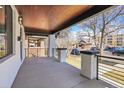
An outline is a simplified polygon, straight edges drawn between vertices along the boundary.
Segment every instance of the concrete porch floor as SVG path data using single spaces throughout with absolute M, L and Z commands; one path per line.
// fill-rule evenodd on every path
M 30 58 L 25 60 L 20 69 L 14 82 L 12 86 L 12 88 L 103 88 L 108 87 L 112 88 L 113 86 L 104 82 L 100 80 L 89 80 L 86 78 L 80 75 L 80 70 L 76 68 L 73 67 L 66 63 L 60 63 L 53 59 L 54 58 L 44 57 L 38 57 L 40 58 L 35 57 L 34 58 Z

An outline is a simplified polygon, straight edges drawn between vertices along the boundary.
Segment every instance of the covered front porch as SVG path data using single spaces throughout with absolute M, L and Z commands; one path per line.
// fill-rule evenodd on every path
M 105 88 L 109 87 L 110 88 L 115 87 L 111 85 L 100 80 L 90 80 L 85 77 L 80 75 L 80 70 L 66 63 L 61 63 L 59 62 L 55 59 L 51 57 L 33 57 L 31 58 L 25 59 L 25 60 L 20 69 L 14 82 L 12 86 L 14 88 Z
M 15 88 L 100 88 L 113 87 L 113 86 L 104 82 L 100 80 L 90 80 L 85 77 L 80 75 L 80 70 L 66 63 L 60 63 L 54 59 L 50 57 L 35 57 L 27 59 L 26 59 L 22 65 L 20 69 L 14 82 L 12 87 Z
M 62 34 L 62 36 L 60 32 L 67 31 L 69 27 L 87 18 L 91 17 L 95 14 L 97 14 L 108 8 L 112 7 L 108 5 L 100 6 L 95 5 L 95 6 L 90 5 L 72 6 L 33 6 L 34 5 L 26 6 L 22 6 L 16 5 L 14 6 L 2 6 L 1 10 L 3 11 L 4 7 L 10 9 L 11 15 L 13 14 L 13 17 L 7 20 L 9 21 L 11 19 L 13 24 L 12 28 L 13 29 L 13 35 L 7 34 L 11 39 L 12 42 L 10 43 L 10 39 L 6 40 L 9 44 L 4 48 L 6 49 L 1 48 L 2 51 L 7 49 L 12 51 L 9 51 L 0 58 L 0 71 L 1 75 L 0 80 L 0 87 L 24 88 L 107 88 L 120 87 L 124 87 L 124 74 L 123 62 L 124 60 L 121 56 L 119 59 L 117 55 L 116 57 L 105 55 L 107 56 L 103 56 L 96 54 L 97 50 L 93 51 L 88 50 L 84 51 L 81 47 L 79 54 L 75 52 L 74 53 L 70 52 L 75 49 L 78 50 L 77 44 L 82 44 L 80 43 L 76 43 L 76 46 L 70 43 L 70 47 L 68 46 L 64 46 L 63 44 L 67 45 L 70 38 L 68 36 L 64 37 L 67 33 Z M 92 36 L 91 39 L 87 39 L 89 43 L 92 42 Z M 60 44 L 55 43 L 61 39 Z M 61 11 L 57 10 L 61 8 Z M 5 29 L 1 31 L 7 31 Z M 66 19 L 65 15 L 68 16 Z M 12 20 L 12 18 L 17 18 L 15 19 Z M 9 25 L 7 26 L 9 30 Z M 6 42 L 3 43 L 6 45 Z M 36 18 L 36 20 L 32 19 Z M 61 37 L 63 39 L 57 37 Z M 78 66 L 76 67 L 73 66 Z

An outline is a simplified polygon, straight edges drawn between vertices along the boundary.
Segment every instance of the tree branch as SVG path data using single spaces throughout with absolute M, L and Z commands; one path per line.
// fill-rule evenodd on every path
M 113 30 L 107 33 L 106 32 L 104 36 L 108 36 L 107 35 L 112 33 L 116 31 L 124 28 L 124 26 L 122 27 L 120 27 Z
M 108 24 L 118 16 L 119 16 L 124 8 L 121 8 L 115 16 L 113 17 L 107 22 L 106 22 L 105 26 L 106 25 Z

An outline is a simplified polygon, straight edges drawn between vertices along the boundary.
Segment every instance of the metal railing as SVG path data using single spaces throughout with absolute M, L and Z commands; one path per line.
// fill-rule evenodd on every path
M 110 55 L 106 56 L 97 55 L 97 79 L 100 79 L 104 81 L 113 85 L 113 86 L 120 87 L 124 87 L 124 58 L 119 56 L 108 56 Z
M 46 48 L 34 47 L 36 48 L 30 47 L 32 48 L 26 48 L 25 51 L 26 58 L 35 57 L 46 57 L 47 55 L 47 53 L 48 49 Z

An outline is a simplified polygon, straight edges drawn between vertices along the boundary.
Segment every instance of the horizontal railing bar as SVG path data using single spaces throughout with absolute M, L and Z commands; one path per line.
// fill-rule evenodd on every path
M 112 80 L 102 76 L 99 77 L 99 78 L 104 81 L 116 87 L 118 87 L 123 88 L 124 86 L 124 85 L 121 84 Z
M 109 62 L 109 63 L 122 64 L 124 65 L 124 61 L 120 60 L 111 59 L 105 58 L 99 58 L 97 59 L 101 62 L 99 63 L 104 63 L 101 61 Z
M 101 67 L 106 69 L 119 71 L 119 72 L 124 73 L 124 71 L 113 68 L 111 67 L 101 66 L 100 65 L 99 70 Z M 120 69 L 122 69 L 121 67 Z
M 98 54 L 95 56 L 100 57 L 107 58 L 111 59 L 120 60 L 124 61 L 124 58 L 120 57 L 116 56 L 118 57 L 114 56 L 111 56 L 107 55 L 109 56 L 99 55 Z
M 110 66 L 109 64 L 109 66 L 104 64 L 100 64 L 99 62 L 99 66 L 103 66 L 109 68 L 121 71 L 122 72 L 124 72 L 124 69 L 123 68 L 119 68 L 114 66 Z
M 117 74 L 115 74 L 111 72 L 105 72 L 105 73 L 101 70 L 98 72 L 104 75 L 110 76 L 114 78 L 118 78 L 117 79 L 122 81 L 123 82 L 124 82 L 124 77 Z M 124 84 L 124 83 L 123 83 L 123 84 Z
M 124 87 L 124 81 L 121 80 L 110 75 L 108 75 L 104 74 L 104 75 L 100 73 L 98 74 L 109 79 L 113 81 L 117 81 L 116 82 L 123 85 Z
M 111 72 L 120 76 L 124 77 L 124 72 L 122 72 L 115 70 L 112 69 L 110 70 L 111 69 L 107 70 L 109 69 L 99 68 L 99 71 L 103 71 L 104 73 L 108 72 L 112 71 Z

